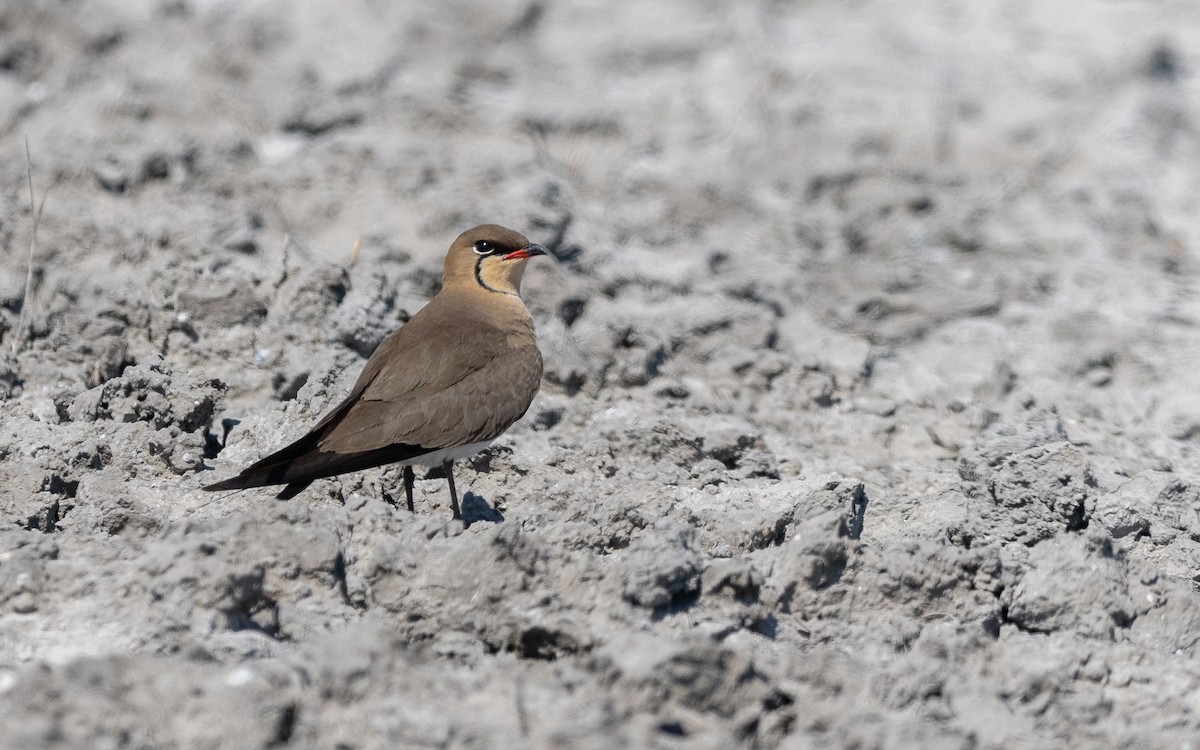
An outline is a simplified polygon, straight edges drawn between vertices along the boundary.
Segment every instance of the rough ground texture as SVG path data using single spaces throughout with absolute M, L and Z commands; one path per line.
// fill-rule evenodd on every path
M 24 0 L 0 5 L 0 747 L 126 748 L 827 748 L 1184 747 L 1200 736 L 1200 126 L 1200 8 L 1193 2 L 653 2 L 223 2 L 219 0 Z M 531 265 L 524 288 L 548 363 L 543 391 L 523 422 L 457 474 L 470 526 L 450 522 L 443 481 L 419 481 L 417 514 L 397 509 L 398 470 L 376 470 L 320 482 L 290 503 L 261 490 L 212 496 L 197 489 L 296 437 L 342 396 L 373 346 L 436 292 L 443 252 L 458 231 L 485 220 L 517 227 L 555 252 Z M 27 192 L 27 137 L 36 199 Z

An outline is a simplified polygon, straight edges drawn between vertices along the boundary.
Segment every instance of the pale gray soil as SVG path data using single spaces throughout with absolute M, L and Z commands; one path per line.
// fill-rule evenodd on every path
M 9 0 L 0 10 L 0 746 L 102 748 L 853 748 L 1196 747 L 1200 733 L 1200 6 L 1190 0 L 1035 2 L 466 2 L 432 3 L 179 0 Z M 261 491 L 214 495 L 198 490 L 300 434 L 343 395 L 373 346 L 437 291 L 442 253 L 457 233 L 484 220 L 509 225 L 550 246 L 557 257 L 532 263 L 524 285 L 548 364 L 542 392 L 522 423 L 457 474 L 470 526 L 451 523 L 444 481 L 419 481 L 416 516 L 394 507 L 400 472 L 380 469 L 321 482 L 290 503 Z M 26 178 L 27 137 L 40 216 L 28 298 L 25 289 L 33 220 Z

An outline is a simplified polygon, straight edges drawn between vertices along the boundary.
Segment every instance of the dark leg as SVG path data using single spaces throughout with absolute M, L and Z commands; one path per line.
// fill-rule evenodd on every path
M 414 476 L 414 472 L 411 466 L 407 465 L 403 467 L 403 477 L 408 509 L 410 513 L 414 512 L 413 494 Z
M 447 480 L 451 498 L 451 506 L 454 519 L 461 519 L 461 514 L 452 473 L 452 461 L 447 460 L 443 464 L 443 468 Z

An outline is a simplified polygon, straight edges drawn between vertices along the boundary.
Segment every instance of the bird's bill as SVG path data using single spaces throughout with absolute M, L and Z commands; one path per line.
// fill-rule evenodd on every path
M 534 256 L 547 255 L 548 251 L 541 245 L 536 243 L 532 243 L 520 249 L 502 256 L 502 260 L 526 259 Z

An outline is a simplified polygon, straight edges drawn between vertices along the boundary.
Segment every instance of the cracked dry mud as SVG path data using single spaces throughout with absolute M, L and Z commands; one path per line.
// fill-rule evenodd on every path
M 1200 735 L 1200 258 L 1199 8 L 1182 2 L 1036 4 L 915 2 L 395 3 L 25 0 L 0 6 L 0 736 L 0 747 L 179 748 L 842 748 L 1190 747 Z M 397 509 L 399 470 L 374 470 L 321 482 L 286 504 L 262 490 L 212 496 L 198 490 L 300 434 L 344 393 L 372 348 L 438 289 L 441 254 L 458 231 L 485 220 L 510 225 L 552 248 L 556 262 L 532 263 L 523 286 L 548 364 L 542 391 L 522 423 L 458 472 L 469 527 L 450 522 L 444 482 L 419 481 L 415 516 Z M 27 184 L 26 137 L 40 214 L 29 297 L 25 293 L 33 219 Z

